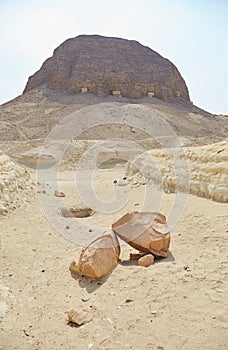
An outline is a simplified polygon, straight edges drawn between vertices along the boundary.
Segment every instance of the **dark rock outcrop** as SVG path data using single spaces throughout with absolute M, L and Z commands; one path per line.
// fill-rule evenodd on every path
M 177 68 L 167 59 L 164 58 L 159 54 L 135 41 L 116 38 L 111 38 L 95 35 L 82 35 L 67 40 L 54 50 L 53 56 L 45 61 L 40 70 L 30 77 L 25 88 L 24 93 L 43 85 L 54 90 L 61 90 L 70 94 L 80 93 L 83 88 L 89 92 L 102 96 L 106 96 L 110 94 L 114 91 L 121 91 L 122 97 L 137 98 L 147 96 L 150 91 L 155 97 L 165 100 L 172 100 L 178 97 L 183 99 L 188 102 L 189 100 L 189 95 L 187 87 Z

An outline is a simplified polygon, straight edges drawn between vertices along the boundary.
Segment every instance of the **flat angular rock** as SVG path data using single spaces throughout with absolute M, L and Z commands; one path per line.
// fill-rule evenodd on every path
M 169 229 L 166 222 L 166 217 L 162 214 L 158 213 L 144 212 L 133 212 L 125 215 L 112 225 L 112 227 L 117 236 L 126 242 L 131 246 L 141 252 L 152 253 L 156 257 L 166 257 L 168 256 L 170 241 L 170 234 Z
M 130 253 L 129 261 L 130 260 L 138 260 L 146 255 L 148 253 L 142 252 L 138 253 Z
M 94 213 L 93 209 L 89 208 L 77 208 L 71 207 L 73 208 L 62 208 L 61 210 L 62 216 L 68 218 L 68 217 L 83 218 L 88 217 L 93 215 Z
M 83 249 L 77 265 L 74 261 L 70 264 L 70 271 L 79 275 L 97 279 L 101 278 L 107 275 L 118 263 L 120 252 L 120 248 L 119 243 L 117 237 L 113 234 L 107 234 L 99 237 L 95 240 L 87 247 Z

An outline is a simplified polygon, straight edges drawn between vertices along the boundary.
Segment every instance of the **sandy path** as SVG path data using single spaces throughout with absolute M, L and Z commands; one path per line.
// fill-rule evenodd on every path
M 227 265 L 227 205 L 200 198 L 189 196 L 183 216 L 172 233 L 171 248 L 172 255 L 147 269 L 141 268 L 126 262 L 121 263 L 101 285 L 82 279 L 76 280 L 71 277 L 68 268 L 70 261 L 79 255 L 81 248 L 59 235 L 47 222 L 36 198 L 0 222 L 1 242 L 1 274 L 0 289 L 2 304 L 7 305 L 9 309 L 2 318 L 0 325 L 0 350 L 23 349 L 40 349 L 105 349 L 109 350 L 122 349 L 176 349 L 193 350 L 226 349 L 228 340 L 227 331 L 227 302 L 228 298 L 227 287 L 228 270 Z M 87 220 L 89 224 L 107 227 L 117 218 L 128 210 L 139 210 L 144 196 L 144 186 L 131 189 L 131 196 L 125 208 L 111 215 L 97 214 Z M 97 175 L 96 187 L 99 195 L 106 200 L 113 195 L 112 182 L 114 178 L 122 177 L 124 169 L 100 171 Z M 93 310 L 93 320 L 80 328 L 73 328 L 67 325 L 65 311 L 82 305 Z M 67 200 L 70 205 L 77 203 L 72 182 L 72 173 L 61 173 L 61 188 L 65 191 Z M 172 202 L 173 194 L 163 196 L 162 212 L 166 213 Z M 126 260 L 132 249 L 124 244 L 121 257 Z M 80 299 L 89 295 L 89 302 L 83 303 Z M 127 298 L 133 299 L 131 303 L 126 303 Z

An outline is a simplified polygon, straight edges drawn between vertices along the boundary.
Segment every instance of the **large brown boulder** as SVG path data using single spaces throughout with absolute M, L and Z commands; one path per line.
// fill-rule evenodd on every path
M 163 100 L 171 100 L 177 97 L 189 101 L 189 95 L 187 87 L 177 68 L 170 61 L 148 47 L 142 45 L 136 41 L 117 38 L 105 37 L 97 35 L 82 35 L 67 40 L 54 50 L 53 56 L 47 59 L 39 70 L 34 75 L 30 77 L 25 88 L 24 93 L 43 85 L 54 90 L 61 90 L 70 94 L 91 92 L 103 96 L 113 94 L 117 91 L 120 96 L 134 98 L 140 98 L 144 96 L 154 96 Z
M 82 250 L 79 260 L 77 265 L 74 261 L 70 264 L 70 271 L 77 274 L 91 278 L 98 279 L 103 277 L 107 275 L 118 263 L 120 252 L 120 248 L 119 243 L 117 237 L 113 234 L 107 234 L 96 238 L 89 246 Z
M 133 212 L 125 215 L 112 225 L 112 227 L 117 236 L 126 242 L 131 246 L 141 252 L 150 253 L 157 257 L 166 257 L 168 256 L 170 241 L 170 234 L 169 229 L 167 225 L 165 216 L 159 213 L 141 212 Z

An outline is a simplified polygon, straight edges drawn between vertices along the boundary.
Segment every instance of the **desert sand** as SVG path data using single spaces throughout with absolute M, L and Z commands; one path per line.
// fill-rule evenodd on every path
M 228 341 L 227 331 L 228 317 L 227 302 L 228 298 L 227 235 L 227 139 L 227 116 L 214 116 L 193 105 L 166 103 L 154 98 L 137 100 L 109 97 L 104 99 L 91 95 L 67 95 L 42 88 L 27 93 L 0 107 L 0 176 L 0 261 L 1 267 L 0 290 L 0 350 L 90 349 L 99 350 L 139 349 L 172 350 L 177 349 L 226 350 Z M 77 261 L 83 247 L 99 235 L 110 231 L 112 223 L 128 212 L 144 210 L 162 212 L 171 224 L 171 246 L 168 258 L 155 260 L 155 264 L 147 268 L 141 267 L 134 261 L 129 261 L 129 254 L 138 252 L 121 241 L 121 260 L 112 273 L 98 282 L 81 277 L 75 278 L 70 274 L 69 265 L 73 260 Z M 84 113 L 86 125 L 85 131 L 76 139 L 70 140 L 69 148 L 62 160 L 59 174 L 51 173 L 43 182 L 42 171 L 55 163 L 55 159 L 48 152 L 41 157 L 40 168 L 36 171 L 39 149 L 50 132 L 57 124 L 64 125 L 64 118 L 74 112 L 80 111 L 84 106 L 88 109 Z M 160 116 L 175 131 L 180 147 L 185 146 L 185 160 L 189 163 L 189 191 L 175 193 L 176 185 L 176 175 L 165 150 L 158 149 L 158 144 L 147 132 L 144 124 L 150 125 L 156 116 Z M 91 167 L 76 172 L 76 165 L 88 149 L 92 149 L 98 140 L 107 140 L 117 137 L 137 141 L 137 145 L 147 152 L 138 158 L 132 147 L 129 155 L 124 147 L 117 151 L 115 145 L 110 146 L 107 153 L 100 154 L 92 179 L 88 183 Z M 61 216 L 62 208 L 92 206 L 98 197 L 100 206 L 91 217 L 81 219 L 69 218 Z M 68 323 L 66 311 L 87 309 L 91 321 L 79 327 L 74 327 Z M 122 113 L 131 117 L 133 109 L 137 111 L 135 120 L 142 121 L 138 127 L 121 123 L 114 126 L 106 121 L 110 113 L 118 117 Z M 173 221 L 172 210 L 177 196 L 179 205 Z M 101 126 L 91 127 L 91 122 L 101 118 Z M 61 198 L 54 196 L 55 190 L 64 192 L 65 197 Z M 119 186 L 126 175 L 127 179 L 125 186 Z M 111 160 L 102 164 L 107 155 Z M 148 164 L 147 159 L 153 160 L 152 165 Z M 136 156 L 134 163 L 131 156 Z
M 129 252 L 138 252 L 121 241 L 121 262 L 108 276 L 100 281 L 93 281 L 82 277 L 73 279 L 68 266 L 73 259 L 78 259 L 82 248 L 80 242 L 76 243 L 66 238 L 70 236 L 72 221 L 77 219 L 62 218 L 64 222 L 66 237 L 49 223 L 41 204 L 44 197 L 60 206 L 81 206 L 82 202 L 76 191 L 74 171 L 66 169 L 59 174 L 59 189 L 67 195 L 62 199 L 54 197 L 55 183 L 51 177 L 48 184 L 43 184 L 38 189 L 34 184 L 36 180 L 36 172 L 32 169 L 15 165 L 19 169 L 27 170 L 25 183 L 30 182 L 30 188 L 20 189 L 15 188 L 15 193 L 20 194 L 17 208 L 10 208 L 0 219 L 1 244 L 0 317 L 0 350 L 24 349 L 56 349 L 111 349 L 161 349 L 168 350 L 177 349 L 192 350 L 227 349 L 227 302 L 228 298 L 227 237 L 227 204 L 189 195 L 177 224 L 172 228 L 170 253 L 168 258 L 156 260 L 154 265 L 147 268 L 137 266 L 134 261 L 129 261 Z M 114 186 L 113 181 L 124 178 L 127 170 L 127 165 L 120 164 L 98 169 L 94 175 L 94 186 L 97 196 L 105 202 L 112 201 L 116 193 L 119 197 L 128 189 L 129 197 L 125 205 L 112 214 L 96 213 L 88 218 L 81 219 L 87 226 L 86 230 L 79 232 L 79 237 L 86 236 L 86 240 L 90 240 L 98 228 L 102 233 L 110 229 L 112 223 L 128 211 L 141 211 L 145 203 L 145 192 L 147 186 L 139 183 L 135 186 Z M 157 196 L 151 195 L 146 203 L 148 210 L 158 210 L 168 216 L 176 194 L 159 191 L 160 202 L 158 207 Z M 81 307 L 87 309 L 91 316 L 91 321 L 79 327 L 68 325 L 66 312 L 72 309 L 76 310 Z M 19 179 L 23 184 L 23 176 Z

